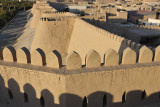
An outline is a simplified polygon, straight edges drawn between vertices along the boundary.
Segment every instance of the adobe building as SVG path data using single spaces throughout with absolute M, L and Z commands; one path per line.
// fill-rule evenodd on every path
M 156 19 L 156 12 L 152 11 L 140 10 L 136 10 L 138 11 L 129 11 L 128 14 L 128 21 L 130 21 L 134 23 L 138 23 L 138 22 L 140 19 L 145 21 L 146 20 L 149 18 Z

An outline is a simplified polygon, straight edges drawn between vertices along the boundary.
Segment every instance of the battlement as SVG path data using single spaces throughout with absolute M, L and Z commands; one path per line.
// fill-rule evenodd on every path
M 69 12 L 64 12 L 52 11 L 44 11 L 43 14 L 65 14 Z
M 122 42 L 124 44 L 128 47 L 129 47 L 134 50 L 137 51 L 137 48 L 138 50 L 141 46 L 142 48 L 142 45 L 138 43 L 132 41 L 124 38 L 125 37 L 122 37 L 113 33 L 111 33 L 103 29 L 93 25 L 83 20 L 77 18 L 76 20 L 80 21 L 80 23 L 82 23 L 90 28 L 95 31 L 96 31 L 102 35 L 112 39 L 118 42 Z
M 28 60 L 27 65 L 23 64 L 13 63 L 12 64 L 13 60 L 18 62 L 18 61 L 26 63 L 26 60 L 19 61 L 18 55 L 13 59 L 11 63 L 0 61 L 0 85 L 1 83 L 0 91 L 1 95 L 0 98 L 3 103 L 10 104 L 18 106 L 26 105 L 32 107 L 39 107 L 43 106 L 48 107 L 54 106 L 61 107 L 83 107 L 84 103 L 88 107 L 97 107 L 106 105 L 109 107 L 121 107 L 125 105 L 128 106 L 133 105 L 146 104 L 146 105 L 155 103 L 159 101 L 159 76 L 160 62 L 153 63 L 148 55 L 149 60 L 143 60 L 144 57 L 139 60 L 140 64 L 136 64 L 136 60 L 130 57 L 135 57 L 135 52 L 134 52 L 128 48 L 124 51 L 124 56 L 122 61 L 123 65 L 119 66 L 117 53 L 111 49 L 106 52 L 105 56 L 106 62 L 105 61 L 106 66 L 113 66 L 111 67 L 102 67 L 87 69 L 89 68 L 76 70 L 52 69 L 45 67 L 40 67 L 34 66 L 31 68 L 27 68 L 30 62 L 30 56 L 32 64 L 32 55 L 34 60 L 38 60 L 33 63 L 39 63 L 39 57 L 43 57 L 42 62 L 43 65 L 47 65 L 44 58 L 44 53 L 38 48 L 33 57 L 32 53 L 31 56 L 24 54 L 24 50 L 27 54 L 28 52 L 24 47 L 22 51 L 17 51 L 16 53 L 23 54 L 21 58 L 23 59 L 24 57 Z M 76 52 L 73 52 L 68 55 L 67 59 L 68 63 L 66 66 L 71 69 L 79 68 L 81 60 L 79 56 Z M 100 60 L 96 51 L 92 50 L 87 54 L 86 60 L 87 62 L 87 67 L 93 67 L 92 63 L 99 66 L 99 64 L 93 58 L 99 61 Z M 56 62 L 61 60 L 56 51 L 52 51 L 48 58 L 51 59 L 51 66 L 56 65 L 53 61 Z M 147 54 L 151 52 L 146 49 L 145 51 L 146 47 L 140 50 L 142 52 Z M 13 56 L 15 57 L 14 49 L 10 48 L 8 49 L 13 51 Z M 6 47 L 2 52 L 7 51 Z M 125 64 L 135 64 L 130 66 Z M 158 46 L 155 51 L 159 50 Z M 5 55 L 2 59 L 5 60 Z M 131 60 L 124 60 L 128 58 Z M 62 64 L 60 61 L 58 65 Z M 147 64 L 146 62 L 152 62 Z M 71 70 L 73 72 L 67 72 Z M 156 57 L 159 60 L 160 58 Z M 41 53 L 41 55 L 38 54 Z M 156 62 L 156 60 L 153 61 Z
M 120 26 L 124 28 L 125 28 L 129 29 L 127 28 L 132 29 L 142 29 L 140 30 L 146 29 L 151 30 L 149 29 L 158 30 L 160 29 L 160 26 L 156 25 L 142 25 L 138 26 L 140 25 L 135 26 L 131 25 L 129 26 Z
M 72 13 L 66 12 L 60 12 L 52 10 L 53 11 L 48 10 L 50 11 L 46 11 L 42 12 L 42 17 L 60 17 L 71 16 L 76 17 L 77 15 Z
M 106 51 L 111 48 L 115 50 L 120 56 L 121 57 L 121 55 L 126 47 L 129 47 L 137 53 L 140 47 L 141 49 L 142 45 L 127 39 L 125 39 L 125 38 L 109 32 L 107 31 L 92 25 L 76 17 L 69 16 L 66 16 L 62 17 L 41 17 L 41 20 L 37 29 L 36 36 L 34 37 L 38 39 L 34 39 L 35 43 L 32 44 L 32 49 L 34 50 L 38 48 L 40 48 L 48 52 L 45 53 L 47 53 L 53 50 L 51 44 L 52 41 L 48 42 L 48 47 L 46 43 L 45 44 L 40 43 L 45 41 L 44 40 L 47 42 L 50 38 L 51 40 L 50 35 L 54 36 L 52 37 L 58 36 L 57 37 L 62 39 L 63 41 L 65 37 L 66 38 L 65 41 L 68 40 L 68 45 L 65 49 L 66 51 L 64 52 L 64 48 L 63 50 L 61 49 L 65 46 L 60 45 L 54 48 L 57 50 L 61 53 L 65 53 L 67 56 L 67 53 L 71 53 L 73 50 L 77 52 L 82 58 L 82 62 L 84 65 L 85 61 L 85 57 L 88 51 L 92 50 L 99 51 L 99 53 L 101 57 L 101 64 L 103 60 L 103 56 Z M 77 43 L 81 41 L 80 39 L 85 40 L 86 42 L 86 45 L 85 43 L 87 49 L 84 50 L 82 47 L 83 47 L 83 44 L 79 43 Z M 97 44 L 96 48 L 94 48 L 94 44 L 90 45 L 87 44 L 87 42 L 90 42 L 95 41 L 96 39 Z M 63 28 L 64 29 L 63 31 L 64 33 L 57 32 Z M 79 45 L 75 47 L 71 44 L 77 44 Z M 101 39 L 103 42 L 104 43 L 100 43 Z M 110 47 L 111 44 L 115 44 L 114 45 Z M 68 31 L 66 31 L 67 29 L 65 28 L 69 28 Z M 52 48 L 48 48 L 49 45 Z M 45 37 L 42 39 L 43 35 Z M 100 39 L 98 39 L 97 41 L 97 38 L 102 38 Z M 53 30 L 53 29 L 57 29 L 58 30 Z M 54 46 L 56 45 L 58 44 L 54 44 Z M 79 36 L 82 35 L 84 36 Z M 41 40 L 36 40 L 39 39 Z M 121 58 L 120 59 L 121 62 Z
M 144 63 L 148 63 L 160 61 L 160 46 L 155 49 L 155 54 L 152 50 L 145 46 L 144 46 L 140 48 L 138 54 L 135 51 L 128 47 L 123 52 L 122 57 L 119 57 L 122 55 L 119 55 L 116 51 L 112 49 L 106 50 L 106 53 L 103 54 L 103 56 L 99 56 L 101 55 L 96 51 L 94 50 L 89 51 L 86 56 L 85 59 L 85 68 L 93 68 L 103 66 L 117 66 L 121 64 L 129 64 Z M 15 62 L 25 64 L 30 64 L 40 66 L 44 66 L 58 69 L 62 67 L 62 59 L 61 54 L 57 51 L 50 52 L 50 54 L 46 55 L 45 56 L 45 52 L 39 48 L 31 53 L 30 53 L 28 49 L 24 47 L 18 50 L 16 50 L 12 47 L 5 47 L 1 52 L 0 58 L 5 61 L 10 62 Z M 77 53 L 73 51 L 73 52 L 68 55 L 66 59 L 66 69 L 78 69 L 82 68 L 82 61 L 81 56 Z M 101 57 L 102 57 L 103 57 L 104 61 L 102 65 L 101 62 Z
M 159 30 L 160 28 L 160 26 L 156 25 L 144 25 L 146 26 L 142 25 L 138 27 L 146 29 L 152 29 Z
M 68 16 L 56 16 L 54 17 L 42 17 L 41 16 L 40 21 L 61 21 L 67 18 L 67 19 L 74 18 L 76 17 Z

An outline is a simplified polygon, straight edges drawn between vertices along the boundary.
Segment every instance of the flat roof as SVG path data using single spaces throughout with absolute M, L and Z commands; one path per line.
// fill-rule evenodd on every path
M 139 10 L 135 11 L 128 11 L 128 14 L 131 15 L 141 16 L 142 15 L 149 15 L 156 14 L 156 12 L 154 11 L 150 11 L 142 10 Z

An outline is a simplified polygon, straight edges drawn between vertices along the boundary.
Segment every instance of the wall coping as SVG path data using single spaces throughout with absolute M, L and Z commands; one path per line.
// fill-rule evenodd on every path
M 85 73 L 94 72 L 100 72 L 102 71 L 107 72 L 117 70 L 125 69 L 128 70 L 126 69 L 142 68 L 149 67 L 147 68 L 154 66 L 160 66 L 160 62 L 143 63 L 139 63 L 133 64 L 127 65 L 129 64 L 125 65 L 121 64 L 117 66 L 102 66 L 95 68 L 88 68 L 72 69 L 66 69 L 66 67 L 65 66 L 59 69 L 51 68 L 44 66 L 37 66 L 29 64 L 22 64 L 14 62 L 6 62 L 2 60 L 0 60 L 0 66 L 12 67 L 16 68 L 20 68 L 28 70 L 33 70 L 49 73 L 60 74 L 64 75 L 77 74 Z

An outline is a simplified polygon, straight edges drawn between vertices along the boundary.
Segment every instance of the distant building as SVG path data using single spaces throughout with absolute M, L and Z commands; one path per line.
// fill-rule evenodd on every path
M 89 5 L 69 5 L 68 8 L 69 8 L 69 12 L 74 13 L 78 13 L 83 9 L 87 9 L 87 6 Z
M 160 20 L 158 19 L 151 19 L 150 17 L 147 21 L 143 22 L 143 25 L 160 25 Z
M 152 7 L 150 6 L 142 6 L 138 8 L 140 9 L 138 10 L 141 10 L 152 11 Z
M 118 12 L 117 10 L 116 15 L 108 15 L 108 13 L 106 13 L 106 22 L 116 23 L 120 23 L 128 21 L 127 20 L 127 12 L 126 11 L 122 11 Z
M 156 12 L 152 11 L 140 10 L 136 10 L 138 11 L 128 11 L 128 21 L 130 21 L 134 23 L 137 23 L 138 25 L 139 20 L 143 20 L 144 21 L 150 18 L 155 19 L 156 19 Z

